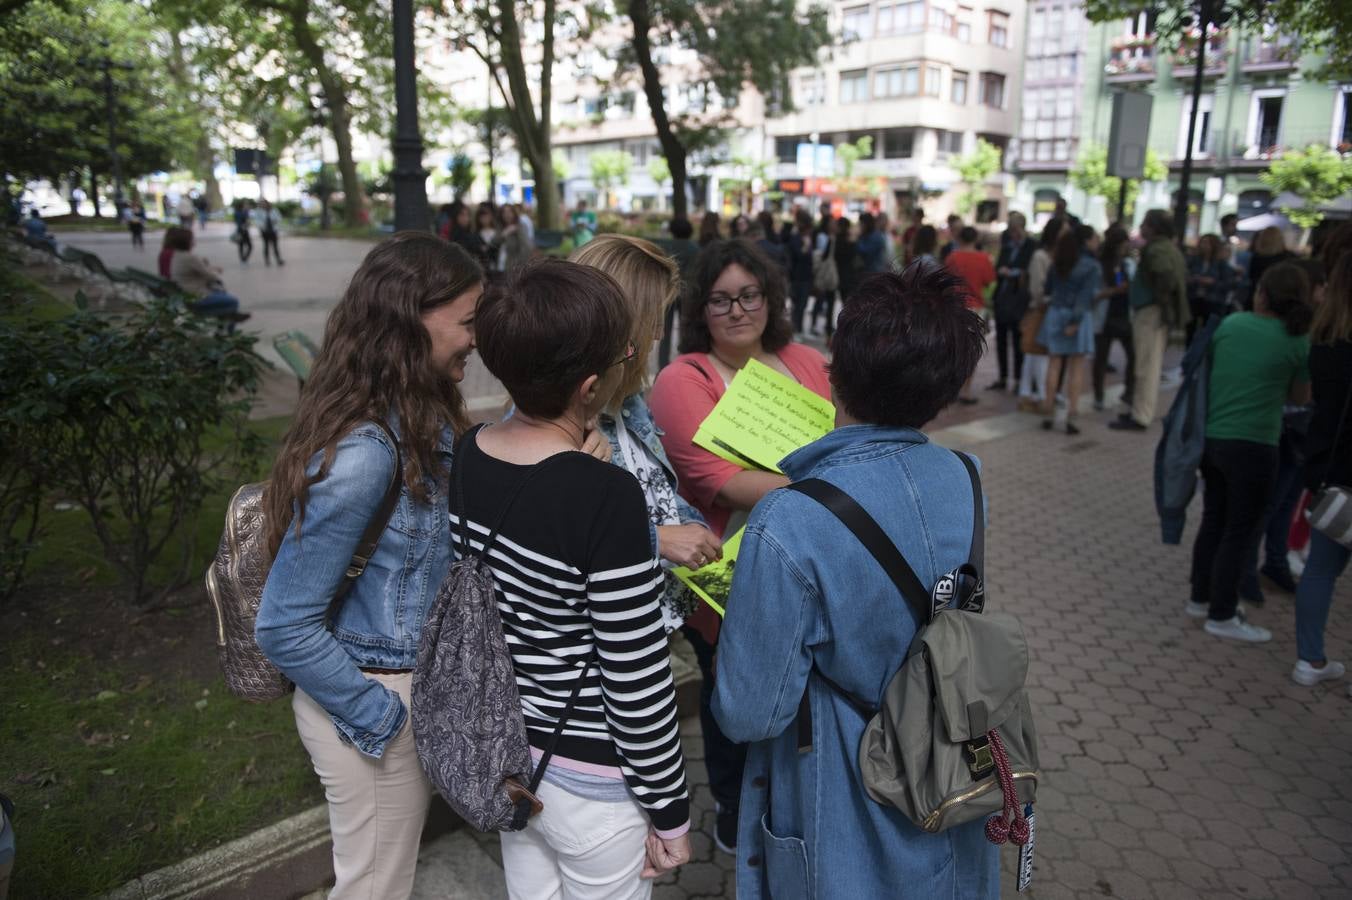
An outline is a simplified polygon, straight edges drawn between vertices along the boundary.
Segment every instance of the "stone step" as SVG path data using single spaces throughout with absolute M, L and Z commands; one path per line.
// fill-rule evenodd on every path
M 411 900 L 507 900 L 503 871 L 500 866 L 485 850 L 466 826 L 423 845 L 419 854 L 417 874 Z

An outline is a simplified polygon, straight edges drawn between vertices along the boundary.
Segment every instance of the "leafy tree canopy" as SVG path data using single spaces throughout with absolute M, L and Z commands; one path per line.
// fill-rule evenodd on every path
M 1119 201 L 1122 179 L 1107 174 L 1107 148 L 1101 145 L 1087 145 L 1068 175 L 1074 186 L 1090 195 L 1104 198 L 1112 209 Z M 1168 169 L 1153 150 L 1147 149 L 1144 173 L 1146 181 L 1164 181 L 1168 176 Z M 1128 179 L 1127 186 L 1126 209 L 1132 209 L 1140 187 L 1139 181 Z
M 1340 154 L 1322 145 L 1314 144 L 1303 150 L 1289 150 L 1271 162 L 1269 170 L 1260 174 L 1260 180 L 1278 193 L 1289 192 L 1304 201 L 1302 206 L 1282 206 L 1282 211 L 1298 226 L 1309 230 L 1315 227 L 1326 217 L 1320 209 L 1352 191 L 1352 155 Z

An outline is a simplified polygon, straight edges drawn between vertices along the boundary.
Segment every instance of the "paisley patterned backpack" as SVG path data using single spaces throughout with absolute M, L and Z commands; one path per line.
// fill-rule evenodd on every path
M 546 750 L 532 776 L 530 750 L 513 663 L 503 632 L 487 558 L 510 509 L 528 482 L 551 463 L 548 459 L 534 466 L 502 506 L 497 521 L 477 552 L 467 553 L 452 565 L 439 590 L 422 629 L 411 695 L 412 726 L 419 758 L 430 781 L 456 813 L 479 831 L 520 831 L 544 806 L 535 795 L 563 728 L 575 706 L 595 653 L 584 666 Z M 463 498 L 463 453 L 456 452 L 453 462 L 453 498 L 460 512 L 459 521 L 462 548 L 474 547 Z M 462 444 L 476 435 L 478 428 L 461 438 Z

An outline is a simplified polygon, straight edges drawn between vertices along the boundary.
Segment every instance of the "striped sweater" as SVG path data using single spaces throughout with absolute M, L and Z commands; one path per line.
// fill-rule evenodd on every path
M 489 557 L 505 636 L 511 653 L 531 745 L 539 751 L 548 741 L 594 645 L 599 659 L 588 670 L 578 704 L 566 725 L 550 765 L 624 780 L 662 837 L 676 837 L 688 828 L 689 806 L 667 643 L 658 608 L 663 576 L 651 548 L 644 495 L 631 474 L 578 452 L 552 457 L 509 508 Z M 458 448 L 471 546 L 475 553 L 503 513 L 503 504 L 532 467 L 509 464 L 484 454 L 471 439 Z M 451 523 L 457 557 L 466 555 L 459 518 L 454 502 Z

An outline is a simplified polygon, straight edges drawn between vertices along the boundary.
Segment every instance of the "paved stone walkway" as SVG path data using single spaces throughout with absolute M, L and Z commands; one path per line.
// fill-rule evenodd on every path
M 1191 534 L 1200 511 L 1195 504 L 1187 538 L 1179 548 L 1160 545 L 1149 480 L 1155 436 L 1123 435 L 1105 429 L 1106 417 L 1088 417 L 1078 438 L 1042 432 L 1031 417 L 1005 416 L 951 430 L 940 439 L 975 451 L 983 462 L 991 519 L 988 543 L 988 582 L 993 602 L 1021 617 L 1032 649 L 1031 694 L 1037 712 L 1044 777 L 1039 799 L 1036 878 L 1029 896 L 1041 900 L 1117 897 L 1136 900 L 1352 898 L 1352 702 L 1343 683 L 1303 689 L 1288 680 L 1295 656 L 1291 599 L 1274 593 L 1253 619 L 1274 631 L 1275 640 L 1262 646 L 1228 644 L 1203 633 L 1198 622 L 1183 615 Z M 684 722 L 696 820 L 693 861 L 655 888 L 658 899 L 735 896 L 732 861 L 711 845 L 712 813 L 695 718 Z M 459 831 L 424 848 L 418 897 L 501 897 L 496 839 Z M 1329 656 L 1352 658 L 1352 582 L 1343 579 L 1329 624 Z M 1013 896 L 1013 850 L 1005 849 L 1005 896 Z

